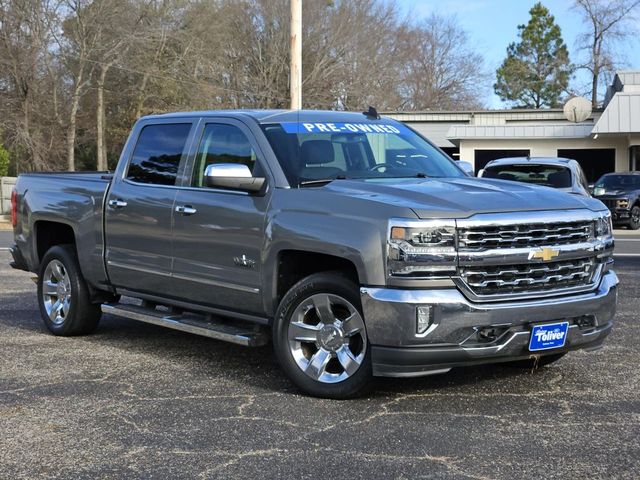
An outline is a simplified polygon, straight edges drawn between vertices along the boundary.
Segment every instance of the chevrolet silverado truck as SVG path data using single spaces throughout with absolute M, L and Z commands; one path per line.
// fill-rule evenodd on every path
M 374 376 L 407 377 L 443 373 L 455 367 L 497 362 L 519 365 L 545 365 L 576 349 L 599 349 L 612 327 L 617 298 L 617 277 L 612 268 L 613 239 L 610 213 L 600 201 L 547 188 L 502 180 L 471 178 L 443 152 L 407 126 L 371 111 L 364 113 L 305 111 L 217 111 L 146 116 L 135 123 L 114 173 L 61 173 L 20 175 L 12 200 L 15 243 L 12 266 L 37 274 L 37 299 L 44 324 L 53 334 L 66 336 L 91 333 L 104 313 L 250 346 L 271 342 L 282 370 L 304 393 L 331 398 L 347 398 L 363 393 Z
M 596 198 L 601 201 L 609 208 L 612 213 L 613 223 L 619 225 L 626 225 L 629 229 L 634 230 L 640 229 L 640 172 L 626 172 L 622 173 L 613 173 L 602 176 L 596 183 L 593 191 Z

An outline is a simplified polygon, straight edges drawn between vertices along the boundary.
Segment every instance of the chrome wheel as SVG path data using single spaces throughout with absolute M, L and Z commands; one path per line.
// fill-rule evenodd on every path
M 298 367 L 311 378 L 322 383 L 335 383 L 343 381 L 355 374 L 361 365 L 365 357 L 367 342 L 364 321 L 358 310 L 348 301 L 339 295 L 322 293 L 310 296 L 299 304 L 292 314 L 288 329 L 288 338 L 290 351 Z
M 42 299 L 45 310 L 51 322 L 56 325 L 63 324 L 68 315 L 71 305 L 71 288 L 69 276 L 62 262 L 54 259 L 46 267 L 42 280 Z

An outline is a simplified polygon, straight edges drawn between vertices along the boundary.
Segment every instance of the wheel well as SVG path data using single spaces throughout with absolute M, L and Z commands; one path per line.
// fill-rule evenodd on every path
M 300 280 L 312 274 L 329 271 L 338 271 L 342 272 L 350 278 L 354 283 L 359 284 L 358 272 L 354 264 L 349 260 L 339 257 L 326 254 L 292 250 L 287 250 L 279 253 L 277 268 L 277 305 L 291 287 Z
M 45 221 L 39 221 L 35 223 L 36 244 L 38 260 L 39 263 L 47 251 L 53 246 L 67 244 L 75 244 L 75 237 L 73 229 L 68 225 L 62 223 Z

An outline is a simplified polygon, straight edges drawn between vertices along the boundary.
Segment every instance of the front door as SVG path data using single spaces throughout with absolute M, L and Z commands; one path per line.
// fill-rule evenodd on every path
M 105 219 L 106 261 L 111 283 L 118 288 L 160 296 L 164 296 L 170 293 L 172 258 L 172 244 L 171 237 L 173 208 L 175 200 L 180 169 L 184 164 L 193 122 L 179 123 L 175 121 L 171 123 L 150 124 L 141 126 L 134 146 L 127 145 L 122 159 L 127 158 L 127 149 L 132 150 L 128 156 L 130 160 L 114 174 L 113 184 L 106 199 Z
M 260 254 L 263 248 L 265 217 L 269 198 L 269 194 L 249 194 L 245 192 L 204 187 L 204 171 L 208 165 L 216 163 L 239 163 L 247 165 L 256 177 L 265 175 L 258 148 L 246 126 L 241 121 L 216 119 L 203 125 L 198 146 L 185 184 L 179 191 L 175 200 L 173 237 L 174 257 L 173 273 L 174 295 L 206 306 L 237 310 L 257 314 L 263 313 L 261 298 L 261 267 Z

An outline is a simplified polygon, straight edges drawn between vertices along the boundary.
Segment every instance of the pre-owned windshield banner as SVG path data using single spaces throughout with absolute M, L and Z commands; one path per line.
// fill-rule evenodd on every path
M 399 124 L 377 123 L 353 123 L 335 122 L 331 123 L 325 122 L 283 122 L 281 124 L 283 129 L 288 133 L 302 134 L 309 133 L 351 133 L 384 134 L 409 134 L 410 130 L 406 126 Z

